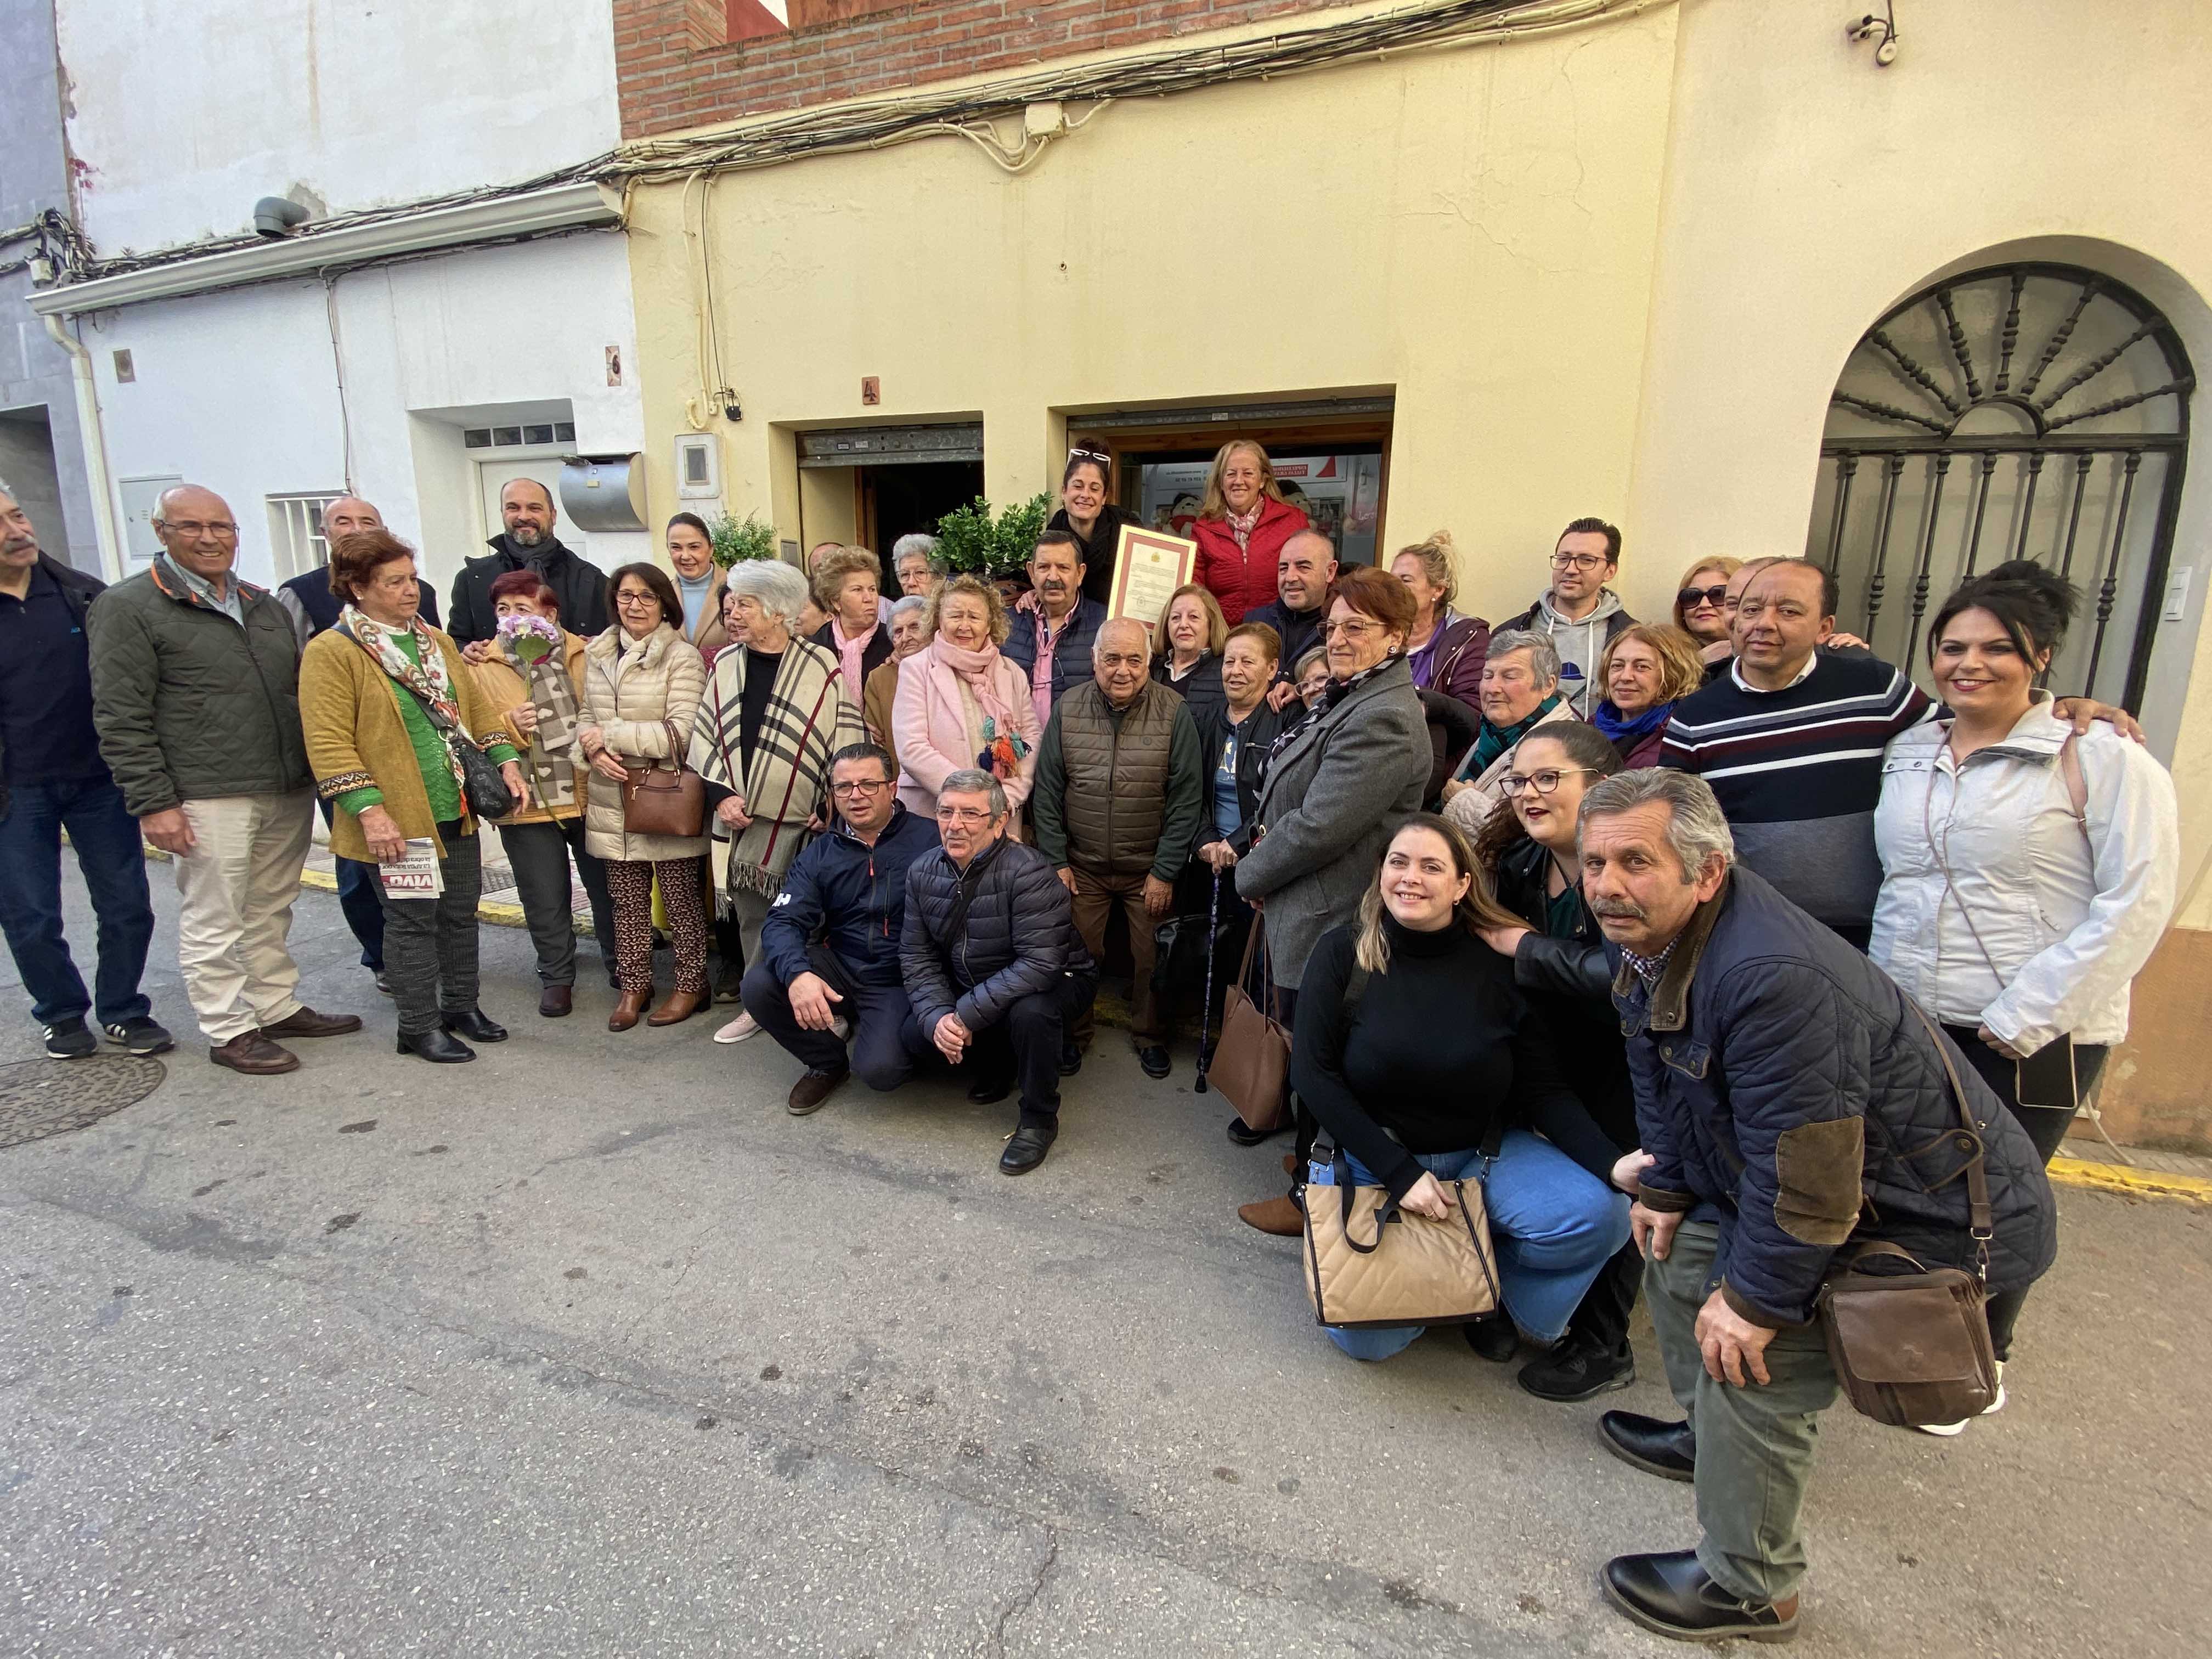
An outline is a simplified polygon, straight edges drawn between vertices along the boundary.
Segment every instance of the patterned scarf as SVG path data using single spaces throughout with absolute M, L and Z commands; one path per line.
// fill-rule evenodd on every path
M 865 740 L 854 704 L 842 693 L 841 665 L 834 651 L 794 637 L 781 655 L 745 775 L 739 775 L 743 692 L 747 651 L 734 649 L 718 654 L 690 738 L 687 763 L 704 781 L 741 796 L 752 822 L 731 842 L 717 820 L 711 848 L 720 907 L 726 915 L 734 895 L 741 891 L 775 895 L 807 838 L 809 817 L 829 818 L 828 790 L 831 758 L 840 748 Z
M 433 726 L 441 728 L 441 738 L 448 732 L 465 732 L 444 656 L 419 617 L 411 620 L 407 629 L 392 629 L 372 620 L 349 602 L 343 608 L 339 623 L 375 660 L 387 676 L 426 702 L 434 712 Z M 457 788 L 466 797 L 466 781 L 449 742 L 441 744 Z M 394 641 L 397 635 L 411 633 L 421 662 L 410 660 Z
M 1246 514 L 1239 514 L 1224 510 L 1224 521 L 1235 538 L 1241 551 L 1249 550 L 1249 540 L 1261 518 L 1267 499 L 1263 495 Z
M 1270 766 L 1286 747 L 1310 727 L 1316 724 L 1357 689 L 1376 677 L 1402 658 L 1402 653 L 1394 649 L 1378 662 L 1342 681 L 1330 679 L 1319 702 L 1304 717 L 1285 730 L 1269 748 L 1267 761 Z
M 580 714 L 577 693 L 564 661 L 566 636 L 562 644 L 533 662 L 524 661 L 507 647 L 507 659 L 525 681 L 526 694 L 537 716 L 537 728 L 524 757 L 532 775 L 532 790 L 539 803 L 550 809 L 572 807 L 577 799 L 576 770 L 572 758 Z

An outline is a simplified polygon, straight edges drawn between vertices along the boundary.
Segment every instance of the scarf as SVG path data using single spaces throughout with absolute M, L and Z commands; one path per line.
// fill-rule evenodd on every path
M 1224 509 L 1224 521 L 1237 542 L 1241 552 L 1249 550 L 1249 539 L 1256 527 L 1266 504 L 1267 497 L 1263 495 L 1246 514 L 1240 515 Z
M 1622 714 L 1609 698 L 1600 702 L 1592 713 L 1591 721 L 1607 738 L 1625 751 L 1633 746 L 1632 740 L 1644 737 L 1665 725 L 1674 705 L 1672 702 L 1656 703 L 1639 715 L 1632 718 Z
M 443 738 L 454 732 L 466 736 L 444 656 L 418 616 L 405 629 L 391 629 L 370 619 L 350 602 L 343 608 L 339 623 L 375 660 L 385 673 L 430 706 L 433 726 Z M 466 797 L 466 781 L 449 742 L 442 743 L 456 787 Z M 395 642 L 396 635 L 411 632 L 421 661 L 410 660 Z
M 1340 681 L 1332 678 L 1324 690 L 1319 702 L 1303 718 L 1283 731 L 1268 750 L 1267 763 L 1270 766 L 1291 743 L 1340 705 L 1349 695 L 1401 659 L 1401 653 L 1394 649 L 1378 662 Z
M 524 680 L 526 696 L 537 715 L 537 728 L 523 757 L 532 775 L 532 788 L 539 804 L 550 809 L 572 807 L 576 802 L 576 771 L 571 756 L 581 717 L 576 690 L 564 663 L 566 635 L 562 644 L 533 662 L 524 660 L 508 647 L 507 660 Z
M 995 644 L 978 652 L 963 649 L 940 636 L 933 645 L 936 659 L 952 670 L 963 696 L 962 723 L 975 751 L 975 765 L 1003 781 L 1017 775 L 1020 761 L 1030 753 L 1030 743 L 1016 732 L 1012 711 L 1000 694 L 996 670 L 1001 658 Z M 930 684 L 933 690 L 937 678 L 930 676 Z
M 775 896 L 806 839 L 808 818 L 829 816 L 826 796 L 832 757 L 841 746 L 862 740 L 850 703 L 842 696 L 837 658 L 823 648 L 794 638 L 783 652 L 755 741 L 750 767 L 738 775 L 745 652 L 735 649 L 718 655 L 690 743 L 688 763 L 704 781 L 742 796 L 752 822 L 731 842 L 726 828 L 716 821 L 710 848 L 720 911 L 726 915 L 739 891 Z
M 1495 727 L 1486 716 L 1482 720 L 1478 738 L 1455 775 L 1462 781 L 1474 779 L 1562 703 L 1562 696 L 1557 691 L 1547 696 L 1529 715 L 1508 728 Z
M 857 703 L 864 694 L 863 659 L 866 650 L 881 623 L 871 623 L 858 635 L 848 636 L 838 619 L 833 617 L 831 620 L 832 639 L 841 659 L 842 668 L 849 692 Z

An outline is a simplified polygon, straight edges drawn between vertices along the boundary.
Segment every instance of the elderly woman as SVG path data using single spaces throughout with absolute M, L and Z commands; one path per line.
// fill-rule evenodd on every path
M 1217 600 L 1204 586 L 1192 582 L 1176 590 L 1161 615 L 1152 636 L 1155 652 L 1151 677 L 1176 690 L 1184 699 L 1202 733 L 1218 714 L 1224 704 L 1221 656 L 1229 630 Z
M 865 739 L 856 701 L 845 692 L 836 651 L 793 634 L 807 595 L 807 580 L 788 565 L 764 561 L 736 566 L 728 577 L 740 646 L 717 658 L 690 738 L 689 763 L 702 780 L 714 814 L 712 858 L 718 909 L 737 919 L 742 957 L 748 965 L 759 960 L 761 925 L 814 824 L 830 821 L 831 758 L 839 750 Z M 715 1034 L 719 1042 L 745 1041 L 760 1028 L 743 1012 Z
M 1415 608 L 1403 584 L 1381 570 L 1360 566 L 1338 577 L 1324 628 L 1331 678 L 1316 714 L 1276 744 L 1259 799 L 1251 845 L 1235 865 L 1238 893 L 1261 909 L 1279 1018 L 1291 1023 L 1308 956 L 1322 933 L 1352 921 L 1382 851 L 1397 824 L 1419 808 L 1429 781 L 1430 752 L 1423 713 L 1403 655 Z M 1292 1196 L 1241 1206 L 1239 1218 L 1261 1231 L 1288 1236 L 1303 1231 L 1303 1215 Z M 1294 1166 L 1302 1169 L 1313 1140 L 1312 1119 L 1300 1112 Z
M 411 548 L 380 528 L 343 537 L 331 549 L 330 587 L 344 603 L 337 625 L 311 640 L 301 662 L 298 700 L 308 757 L 321 798 L 335 805 L 330 839 L 333 854 L 390 867 L 427 852 L 435 862 L 390 872 L 384 884 L 385 963 L 398 1012 L 398 1051 L 444 1064 L 472 1060 L 475 1053 L 454 1034 L 482 1042 L 504 1042 L 508 1033 L 480 1012 L 477 908 L 481 890 L 479 822 L 451 743 L 472 744 L 497 763 L 516 802 L 528 801 L 518 756 L 453 640 L 420 620 L 416 560 Z
M 1474 834 L 1503 799 L 1502 786 L 1514 745 L 1536 726 L 1553 720 L 1577 719 L 1571 705 L 1559 689 L 1560 658 L 1548 635 L 1534 630 L 1504 629 L 1492 635 L 1480 693 L 1481 732 L 1443 790 L 1445 816 L 1468 834 Z
M 1041 731 L 1026 675 L 998 648 L 1010 633 L 1009 617 L 994 586 L 970 574 L 949 579 L 939 591 L 926 631 L 932 637 L 902 664 L 891 721 L 900 763 L 900 797 L 911 811 L 933 818 L 937 793 L 952 771 L 985 769 L 1000 781 L 1014 808 L 1026 801 L 1032 785 Z
M 657 566 L 636 563 L 621 567 L 610 577 L 610 604 L 617 623 L 586 645 L 583 726 L 577 739 L 591 765 L 586 816 L 586 849 L 605 861 L 614 906 L 619 996 L 607 1024 L 613 1032 L 634 1028 L 653 998 L 653 890 L 658 881 L 674 949 L 674 989 L 647 1023 L 665 1026 L 688 1018 L 707 1000 L 705 902 L 700 868 L 706 837 L 632 832 L 626 828 L 623 786 L 632 769 L 681 765 L 707 675 L 700 653 L 676 631 L 682 611 L 671 581 Z
M 1103 441 L 1093 438 L 1072 438 L 1060 489 L 1060 505 L 1048 521 L 1044 528 L 1070 532 L 1079 539 L 1085 573 L 1083 596 L 1103 604 L 1109 603 L 1121 528 L 1139 523 L 1111 501 L 1112 459 Z
M 1596 680 L 1604 695 L 1592 710 L 1591 723 L 1618 747 L 1627 769 L 1657 765 L 1658 754 L 1674 706 L 1703 684 L 1705 667 L 1697 641 L 1681 629 L 1661 624 L 1636 623 L 1616 634 L 1601 652 Z
M 1265 448 L 1252 440 L 1237 439 L 1224 445 L 1214 458 L 1199 518 L 1190 529 L 1197 545 L 1197 579 L 1216 595 L 1227 623 L 1241 623 L 1247 611 L 1273 604 L 1278 597 L 1278 561 L 1283 544 L 1310 525 L 1305 513 L 1285 502 Z
M 811 642 L 830 651 L 838 658 L 848 696 L 857 708 L 863 698 L 867 676 L 893 655 L 889 627 L 878 617 L 880 567 L 875 554 L 864 547 L 846 546 L 825 556 L 817 564 L 811 583 L 815 601 L 830 613 L 830 621 L 810 637 Z
M 1407 656 L 1416 688 L 1455 696 L 1471 709 L 1476 707 L 1491 630 L 1486 619 L 1459 615 L 1451 606 L 1456 593 L 1455 550 L 1449 532 L 1440 530 L 1421 543 L 1405 547 L 1392 559 L 1391 572 L 1407 586 L 1418 610 Z
M 1673 605 L 1674 624 L 1693 639 L 1709 661 L 1717 647 L 1723 660 L 1734 653 L 1729 634 L 1732 604 L 1729 592 L 1729 579 L 1741 568 L 1744 562 L 1729 556 L 1702 558 L 1683 573 Z
M 888 626 L 891 642 L 891 659 L 881 663 L 867 675 L 862 701 L 862 714 L 869 738 L 892 757 L 894 779 L 896 775 L 896 757 L 893 729 L 893 711 L 902 664 L 926 644 L 929 604 L 926 597 L 909 594 L 894 602 Z
M 691 513 L 680 513 L 669 519 L 665 532 L 665 547 L 675 574 L 674 586 L 683 609 L 679 633 L 708 660 L 728 641 L 721 623 L 724 578 L 714 558 L 711 535 L 703 520 Z
M 1319 644 L 1301 655 L 1293 666 L 1291 678 L 1297 697 L 1304 710 L 1310 714 L 1318 710 L 1330 680 L 1328 647 Z
M 945 574 L 937 537 L 912 532 L 897 538 L 892 548 L 891 564 L 901 597 L 928 599 Z
M 615 958 L 613 909 L 603 863 L 585 847 L 584 805 L 589 769 L 577 745 L 586 641 L 560 629 L 557 595 L 536 572 L 524 568 L 496 577 L 489 592 L 498 624 L 490 654 L 470 666 L 480 693 L 504 720 L 530 783 L 531 802 L 497 826 L 536 952 L 542 1018 L 563 1018 L 572 1011 L 576 951 L 569 865 L 572 854 L 589 900 L 602 957 L 612 983 Z

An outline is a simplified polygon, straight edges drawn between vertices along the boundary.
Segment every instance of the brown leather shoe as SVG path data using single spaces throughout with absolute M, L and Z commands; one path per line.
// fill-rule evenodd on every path
M 343 1035 L 361 1031 L 363 1022 L 359 1016 L 324 1014 L 303 1006 L 283 1019 L 263 1029 L 263 1036 L 272 1038 L 313 1038 Z
M 263 1031 L 251 1030 L 210 1049 L 210 1061 L 245 1075 L 276 1075 L 297 1070 L 301 1063 L 295 1054 L 268 1039 Z
M 663 1004 L 647 1018 L 648 1025 L 658 1027 L 672 1025 L 687 1019 L 709 1002 L 708 994 L 702 991 L 673 991 Z
M 624 1031 L 635 1026 L 651 1001 L 650 990 L 635 992 L 625 990 L 621 993 L 607 1023 L 610 1031 Z
M 540 1017 L 550 1018 L 565 1017 L 571 1013 L 573 1006 L 572 987 L 566 985 L 549 985 L 542 988 L 538 1012 Z
M 849 1075 L 849 1068 L 841 1067 L 834 1071 L 808 1070 L 793 1085 L 787 1098 L 787 1111 L 795 1117 L 810 1115 L 819 1109 L 834 1091 L 845 1082 Z
M 1296 1202 L 1287 1196 L 1277 1196 L 1269 1200 L 1241 1206 L 1237 1212 L 1244 1224 L 1265 1233 L 1282 1237 L 1302 1237 L 1304 1226 L 1304 1214 Z
M 1283 1170 L 1287 1176 L 1296 1176 L 1298 1171 L 1297 1161 L 1294 1153 L 1285 1153 L 1281 1161 Z

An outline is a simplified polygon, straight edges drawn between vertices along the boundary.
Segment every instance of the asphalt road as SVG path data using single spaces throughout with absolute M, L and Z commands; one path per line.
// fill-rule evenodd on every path
M 286 1079 L 240 1080 L 189 1036 L 153 1096 L 88 1129 L 0 1152 L 0 1651 L 10 1655 L 526 1655 L 1632 1656 L 1683 1650 L 1630 1627 L 1601 1603 L 1595 1573 L 1610 1553 L 1691 1542 L 1690 1490 L 1642 1476 L 1602 1453 L 1593 1425 L 1604 1406 L 1668 1410 L 1645 1325 L 1635 1388 L 1579 1407 L 1539 1403 L 1446 1334 L 1376 1368 L 1340 1358 L 1310 1323 L 1290 1243 L 1248 1232 L 1233 1206 L 1272 1189 L 1279 1147 L 1234 1148 L 1218 1100 L 1146 1079 L 1111 1030 L 1069 1091 L 1061 1140 L 1041 1171 L 1012 1182 L 993 1167 L 1011 1108 L 976 1109 L 943 1085 L 872 1097 L 853 1085 L 807 1121 L 781 1109 L 794 1067 L 766 1041 L 717 1049 L 710 1020 L 611 1036 L 596 987 L 567 1022 L 538 1020 L 524 935 L 487 928 L 485 1005 L 517 1037 L 460 1069 L 400 1059 L 331 899 L 306 895 L 293 933 L 314 1006 L 366 1012 L 367 1035 L 299 1046 L 307 1066 Z M 2061 1263 L 2027 1315 L 2007 1411 L 1946 1443 L 1831 1413 L 1808 1518 L 1814 1562 L 1797 1650 L 1814 1656 L 2201 1656 L 2212 1649 L 2207 1601 L 2212 1213 L 2069 1191 Z M 156 1012 L 185 1033 L 166 872 L 157 867 Z M 21 987 L 9 980 L 0 1064 L 37 1054 Z

